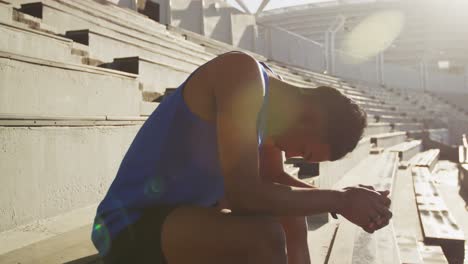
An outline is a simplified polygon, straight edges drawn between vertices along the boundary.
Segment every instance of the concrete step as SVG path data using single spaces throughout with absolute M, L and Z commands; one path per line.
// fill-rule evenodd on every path
M 155 61 L 153 61 L 139 57 L 130 57 L 128 58 L 116 58 L 112 63 L 102 66 L 104 67 L 139 75 L 138 76 L 138 80 L 142 85 L 143 91 L 156 92 L 160 94 L 164 94 L 166 87 L 177 87 L 184 82 L 191 72 L 182 69 L 176 65 L 166 64 Z
M 420 130 L 424 129 L 424 124 L 422 123 L 393 123 L 392 125 L 394 130 L 397 131 L 405 131 Z
M 0 180 L 2 187 L 0 194 L 0 233 L 34 221 L 44 222 L 42 220 L 94 204 L 100 201 L 114 178 L 120 162 L 142 124 L 134 125 L 63 127 L 0 127 L 0 142 L 2 149 L 0 156 L 2 163 L 2 176 Z M 60 233 L 56 229 L 45 233 L 47 235 Z M 71 222 L 74 218 L 69 218 L 60 225 Z M 39 231 L 43 229 L 32 226 L 32 230 Z M 92 221 L 92 217 L 86 216 L 85 220 Z M 56 224 L 50 228 L 58 228 Z
M 388 133 L 376 135 L 371 136 L 371 143 L 375 145 L 376 147 L 381 148 L 387 148 L 396 145 L 405 141 L 407 137 L 405 132 L 391 132 L 389 133 Z
M 360 104 L 363 107 L 376 109 L 380 109 L 390 111 L 395 111 L 396 109 L 396 107 L 392 105 L 389 105 L 383 104 L 379 102 L 364 102 Z
M 86 9 L 77 5 L 75 1 L 58 2 L 51 0 L 44 0 L 33 4 L 41 6 L 42 12 L 42 20 L 45 24 L 56 26 L 60 34 L 65 34 L 67 31 L 89 29 L 107 34 L 112 37 L 116 37 L 131 42 L 137 43 L 144 46 L 150 46 L 164 50 L 170 49 L 175 50 L 179 53 L 185 53 L 192 56 L 205 59 L 211 56 L 203 51 L 193 49 L 190 43 L 172 38 L 170 35 L 161 35 L 156 32 L 147 31 L 140 28 L 129 28 L 128 23 L 124 23 L 120 20 L 118 21 L 112 20 L 108 17 L 101 14 L 96 14 L 94 10 Z
M 433 170 L 439 159 L 440 154 L 440 150 L 438 149 L 433 149 L 420 153 L 412 158 L 410 161 L 410 163 L 417 167 L 421 167 L 429 169 L 431 171 Z
M 12 18 L 13 16 L 13 6 L 9 3 L 4 1 L 0 1 L 0 23 L 2 23 L 11 24 L 13 20 Z
M 394 146 L 388 149 L 389 151 L 397 153 L 400 160 L 401 161 L 407 161 L 417 154 L 422 151 L 422 141 L 420 140 L 412 140 L 410 141 L 404 142 Z
M 167 26 L 149 18 L 145 15 L 139 12 L 125 8 L 123 8 L 109 1 L 104 4 L 93 0 L 85 0 L 80 2 L 68 1 L 69 4 L 86 9 L 91 9 L 100 13 L 94 13 L 97 15 L 101 15 L 115 23 L 134 29 L 138 31 L 143 30 L 147 33 L 150 32 L 158 37 L 169 38 L 177 41 L 181 41 L 185 47 L 197 51 L 205 51 L 200 45 L 188 41 L 182 36 L 172 34 L 167 30 Z
M 84 0 L 77 2 L 73 1 L 72 5 L 86 9 L 92 9 L 94 13 L 92 14 L 99 14 L 104 16 L 113 21 L 117 20 L 121 22 L 130 23 L 133 27 L 137 27 L 146 30 L 153 31 L 157 31 L 163 34 L 166 32 L 166 26 L 162 24 L 150 19 L 146 16 L 138 12 L 129 9 L 123 8 L 109 1 L 105 3 L 91 0 Z M 72 1 L 64 1 L 68 3 Z
M 369 114 L 383 116 L 387 116 L 400 115 L 399 113 L 393 110 L 380 108 L 369 107 L 365 105 L 362 105 L 363 109 Z
M 36 115 L 14 114 L 0 114 L 0 126 L 17 127 L 72 127 L 95 126 L 118 126 L 141 125 L 146 121 L 146 117 L 134 116 L 104 116 L 106 115 L 98 116 L 70 116 L 48 115 Z
M 69 0 L 66 2 L 80 9 L 89 10 L 93 10 L 95 15 L 99 17 L 102 16 L 116 24 L 133 29 L 134 30 L 155 36 L 162 39 L 170 39 L 171 41 L 183 43 L 183 45 L 178 44 L 186 49 L 202 53 L 204 52 L 203 48 L 196 44 L 189 41 L 186 41 L 184 37 L 174 35 L 169 33 L 166 25 L 157 22 L 138 12 L 121 7 L 111 2 L 108 2 L 104 4 L 93 0 L 73 1 Z
M 414 184 L 414 188 L 424 239 L 424 243 L 430 245 L 437 245 L 441 246 L 445 256 L 450 263 L 463 263 L 465 250 L 465 237 L 463 232 L 450 212 L 440 194 L 429 169 L 425 167 L 414 167 L 412 170 Z
M 73 43 L 71 40 L 36 30 L 34 30 L 20 24 L 14 25 L 0 24 L 0 34 L 2 37 L 0 40 L 0 51 L 19 54 L 27 56 L 60 62 L 70 63 L 74 63 L 78 64 L 81 63 L 81 57 L 73 55 Z
M 62 63 L 22 56 L 10 53 L 0 52 L 0 68 L 5 70 L 0 71 L 1 90 L 2 94 L 0 98 L 0 113 L 7 114 L 65 115 L 74 116 L 104 115 L 115 116 L 140 116 L 139 103 L 142 99 L 141 92 L 138 88 L 138 82 L 135 75 L 128 74 L 110 70 L 87 66 Z
M 47 33 L 57 35 L 58 33 L 57 29 L 52 26 L 46 24 L 42 22 L 42 16 L 40 15 L 41 9 L 36 7 L 34 3 L 30 4 L 23 4 L 19 10 L 13 10 L 13 20 L 27 25 L 32 29 L 38 30 Z
M 392 128 L 390 124 L 388 123 L 369 123 L 364 132 L 364 136 L 370 136 L 378 134 L 386 133 L 391 132 Z
M 387 113 L 386 115 L 374 114 L 379 121 L 380 122 L 399 123 L 411 123 L 415 121 L 411 118 L 406 116 L 402 116 L 397 114 L 388 115 Z
M 100 33 L 92 30 L 81 30 L 77 31 L 68 31 L 65 36 L 89 47 L 89 53 L 90 57 L 106 62 L 112 62 L 114 58 L 125 57 L 141 57 L 151 61 L 162 63 L 166 65 L 172 65 L 172 69 L 176 67 L 181 70 L 187 72 L 191 72 L 206 61 L 183 55 L 171 50 L 160 50 L 155 47 L 145 46 L 140 46 L 133 41 L 129 41 L 110 36 L 104 33 Z

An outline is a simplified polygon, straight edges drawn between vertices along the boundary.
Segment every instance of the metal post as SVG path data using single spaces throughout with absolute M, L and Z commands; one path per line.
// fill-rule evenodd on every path
M 327 71 L 330 74 L 335 74 L 335 61 L 336 57 L 335 50 L 335 38 L 336 34 L 344 25 L 345 21 L 345 17 L 341 15 L 340 14 L 328 29 L 325 34 L 326 34 L 325 42 L 326 48 Z
M 384 85 L 385 84 L 384 71 L 384 52 L 380 52 L 377 56 L 376 58 L 377 76 L 378 81 L 380 85 Z
M 427 67 L 427 63 L 423 61 L 420 62 L 420 67 L 421 85 L 421 89 L 424 91 L 428 90 L 427 89 L 427 80 L 428 76 Z

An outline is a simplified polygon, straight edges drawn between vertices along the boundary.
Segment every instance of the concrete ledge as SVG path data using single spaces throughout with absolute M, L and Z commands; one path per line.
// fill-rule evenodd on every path
M 191 72 L 180 68 L 175 65 L 171 65 L 154 61 L 139 57 L 130 57 L 126 58 L 117 58 L 111 63 L 100 66 L 102 67 L 109 68 L 139 75 L 138 79 L 143 86 L 143 92 L 155 92 L 160 94 L 164 94 L 166 87 L 177 87 L 185 81 Z
M 397 122 L 392 124 L 394 130 L 397 131 L 407 131 L 416 130 L 420 130 L 424 129 L 424 125 L 421 123 L 401 123 Z
M 111 62 L 114 58 L 125 57 L 140 57 L 167 65 L 171 65 L 171 69 L 176 67 L 181 71 L 191 72 L 199 66 L 207 61 L 208 57 L 206 60 L 187 55 L 180 54 L 180 52 L 175 50 L 163 50 L 150 43 L 142 44 L 133 38 L 128 40 L 120 37 L 116 35 L 112 36 L 102 30 L 87 30 L 66 31 L 65 36 L 75 41 L 89 46 L 90 57 L 106 62 Z M 108 48 L 112 46 L 112 50 Z
M 119 165 L 141 125 L 131 126 L 62 127 L 0 127 L 0 158 L 2 165 L 2 176 L 0 182 L 2 189 L 0 193 L 0 232 L 9 230 L 25 224 L 55 216 L 95 204 L 101 200 L 118 170 Z
M 156 49 L 167 52 L 171 50 L 177 51 L 178 54 L 183 54 L 204 60 L 212 55 L 197 49 L 189 42 L 176 39 L 168 34 L 152 29 L 143 29 L 131 20 L 116 19 L 109 15 L 105 15 L 100 12 L 90 8 L 81 6 L 81 4 L 75 1 L 61 1 L 41 0 L 43 7 L 43 21 L 48 24 L 56 26 L 63 35 L 66 31 L 73 30 L 88 29 L 101 32 L 109 36 L 119 38 L 129 42 L 137 43 L 146 47 Z
M 420 153 L 412 158 L 410 161 L 410 163 L 417 167 L 423 167 L 427 168 L 431 171 L 433 170 L 439 159 L 440 151 L 439 149 L 432 149 L 427 151 Z
M 89 206 L 71 211 L 54 217 L 33 221 L 27 224 L 0 233 L 0 262 L 4 264 L 6 260 L 13 261 L 11 257 L 16 255 L 15 258 L 22 257 L 21 263 L 32 263 L 32 262 L 36 256 L 31 256 L 31 253 L 25 253 L 27 252 L 24 247 L 27 247 L 35 243 L 39 243 L 48 239 L 59 236 L 76 229 L 81 229 L 82 227 L 91 225 L 96 212 L 97 204 L 94 204 Z M 84 232 L 82 236 L 86 238 L 90 244 L 90 230 L 83 230 Z M 27 255 L 31 258 L 26 258 L 20 255 Z M 63 248 L 57 248 L 54 250 L 63 250 Z M 15 263 L 20 262 L 17 258 Z
M 0 35 L 4 38 L 0 43 L 0 50 L 6 52 L 48 60 L 57 61 L 67 63 L 80 63 L 80 58 L 72 55 L 72 41 L 68 39 L 45 33 L 41 31 L 31 29 L 18 23 L 14 25 L 8 24 L 4 24 L 0 22 Z M 40 49 L 36 48 L 40 45 Z
M 392 128 L 390 124 L 388 123 L 369 123 L 364 132 L 364 136 L 371 136 L 373 135 L 386 133 L 390 132 Z
M 422 141 L 420 140 L 411 140 L 413 141 L 404 142 L 390 148 L 389 151 L 398 153 L 398 158 L 399 156 L 400 161 L 407 161 L 410 159 L 422 150 Z
M 406 133 L 404 132 L 390 132 L 392 133 L 388 133 L 376 135 L 371 136 L 371 143 L 380 148 L 387 148 L 396 145 L 405 141 L 406 139 Z
M 142 98 L 135 75 L 120 73 L 116 71 L 91 67 L 83 65 L 77 65 L 54 62 L 0 52 L 0 67 L 4 70 L 0 71 L 0 80 L 2 80 L 2 97 L 0 97 L 0 112 L 6 114 L 13 114 L 22 113 L 40 115 L 57 115 L 79 116 L 102 115 L 125 116 L 139 116 L 139 103 Z
M 0 22 L 10 24 L 12 23 L 13 9 L 11 5 L 9 3 L 5 2 L 0 2 Z

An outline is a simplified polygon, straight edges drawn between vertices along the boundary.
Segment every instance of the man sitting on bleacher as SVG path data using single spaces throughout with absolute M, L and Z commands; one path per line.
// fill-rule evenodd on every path
M 356 147 L 366 125 L 366 114 L 351 100 L 335 89 L 327 87 L 306 90 L 285 83 L 267 66 L 244 53 L 233 52 L 221 55 L 200 67 L 173 93 L 165 98 L 140 129 L 124 158 L 115 179 L 98 209 L 92 236 L 93 242 L 106 263 L 236 263 L 310 263 L 305 216 L 329 212 L 337 213 L 371 233 L 387 225 L 390 218 L 388 192 L 378 192 L 369 187 L 362 186 L 336 190 L 319 189 L 293 177 L 283 171 L 281 150 L 288 156 L 301 156 L 309 162 L 334 161 L 340 159 Z

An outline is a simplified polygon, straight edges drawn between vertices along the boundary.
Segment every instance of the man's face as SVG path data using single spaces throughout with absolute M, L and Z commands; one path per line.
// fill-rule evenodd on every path
M 319 132 L 321 128 L 303 123 L 302 124 L 298 124 L 290 128 L 280 135 L 275 138 L 275 145 L 285 153 L 286 158 L 299 156 L 304 158 L 307 162 L 318 162 L 329 161 L 331 156 L 330 144 L 323 142 L 322 137 Z

